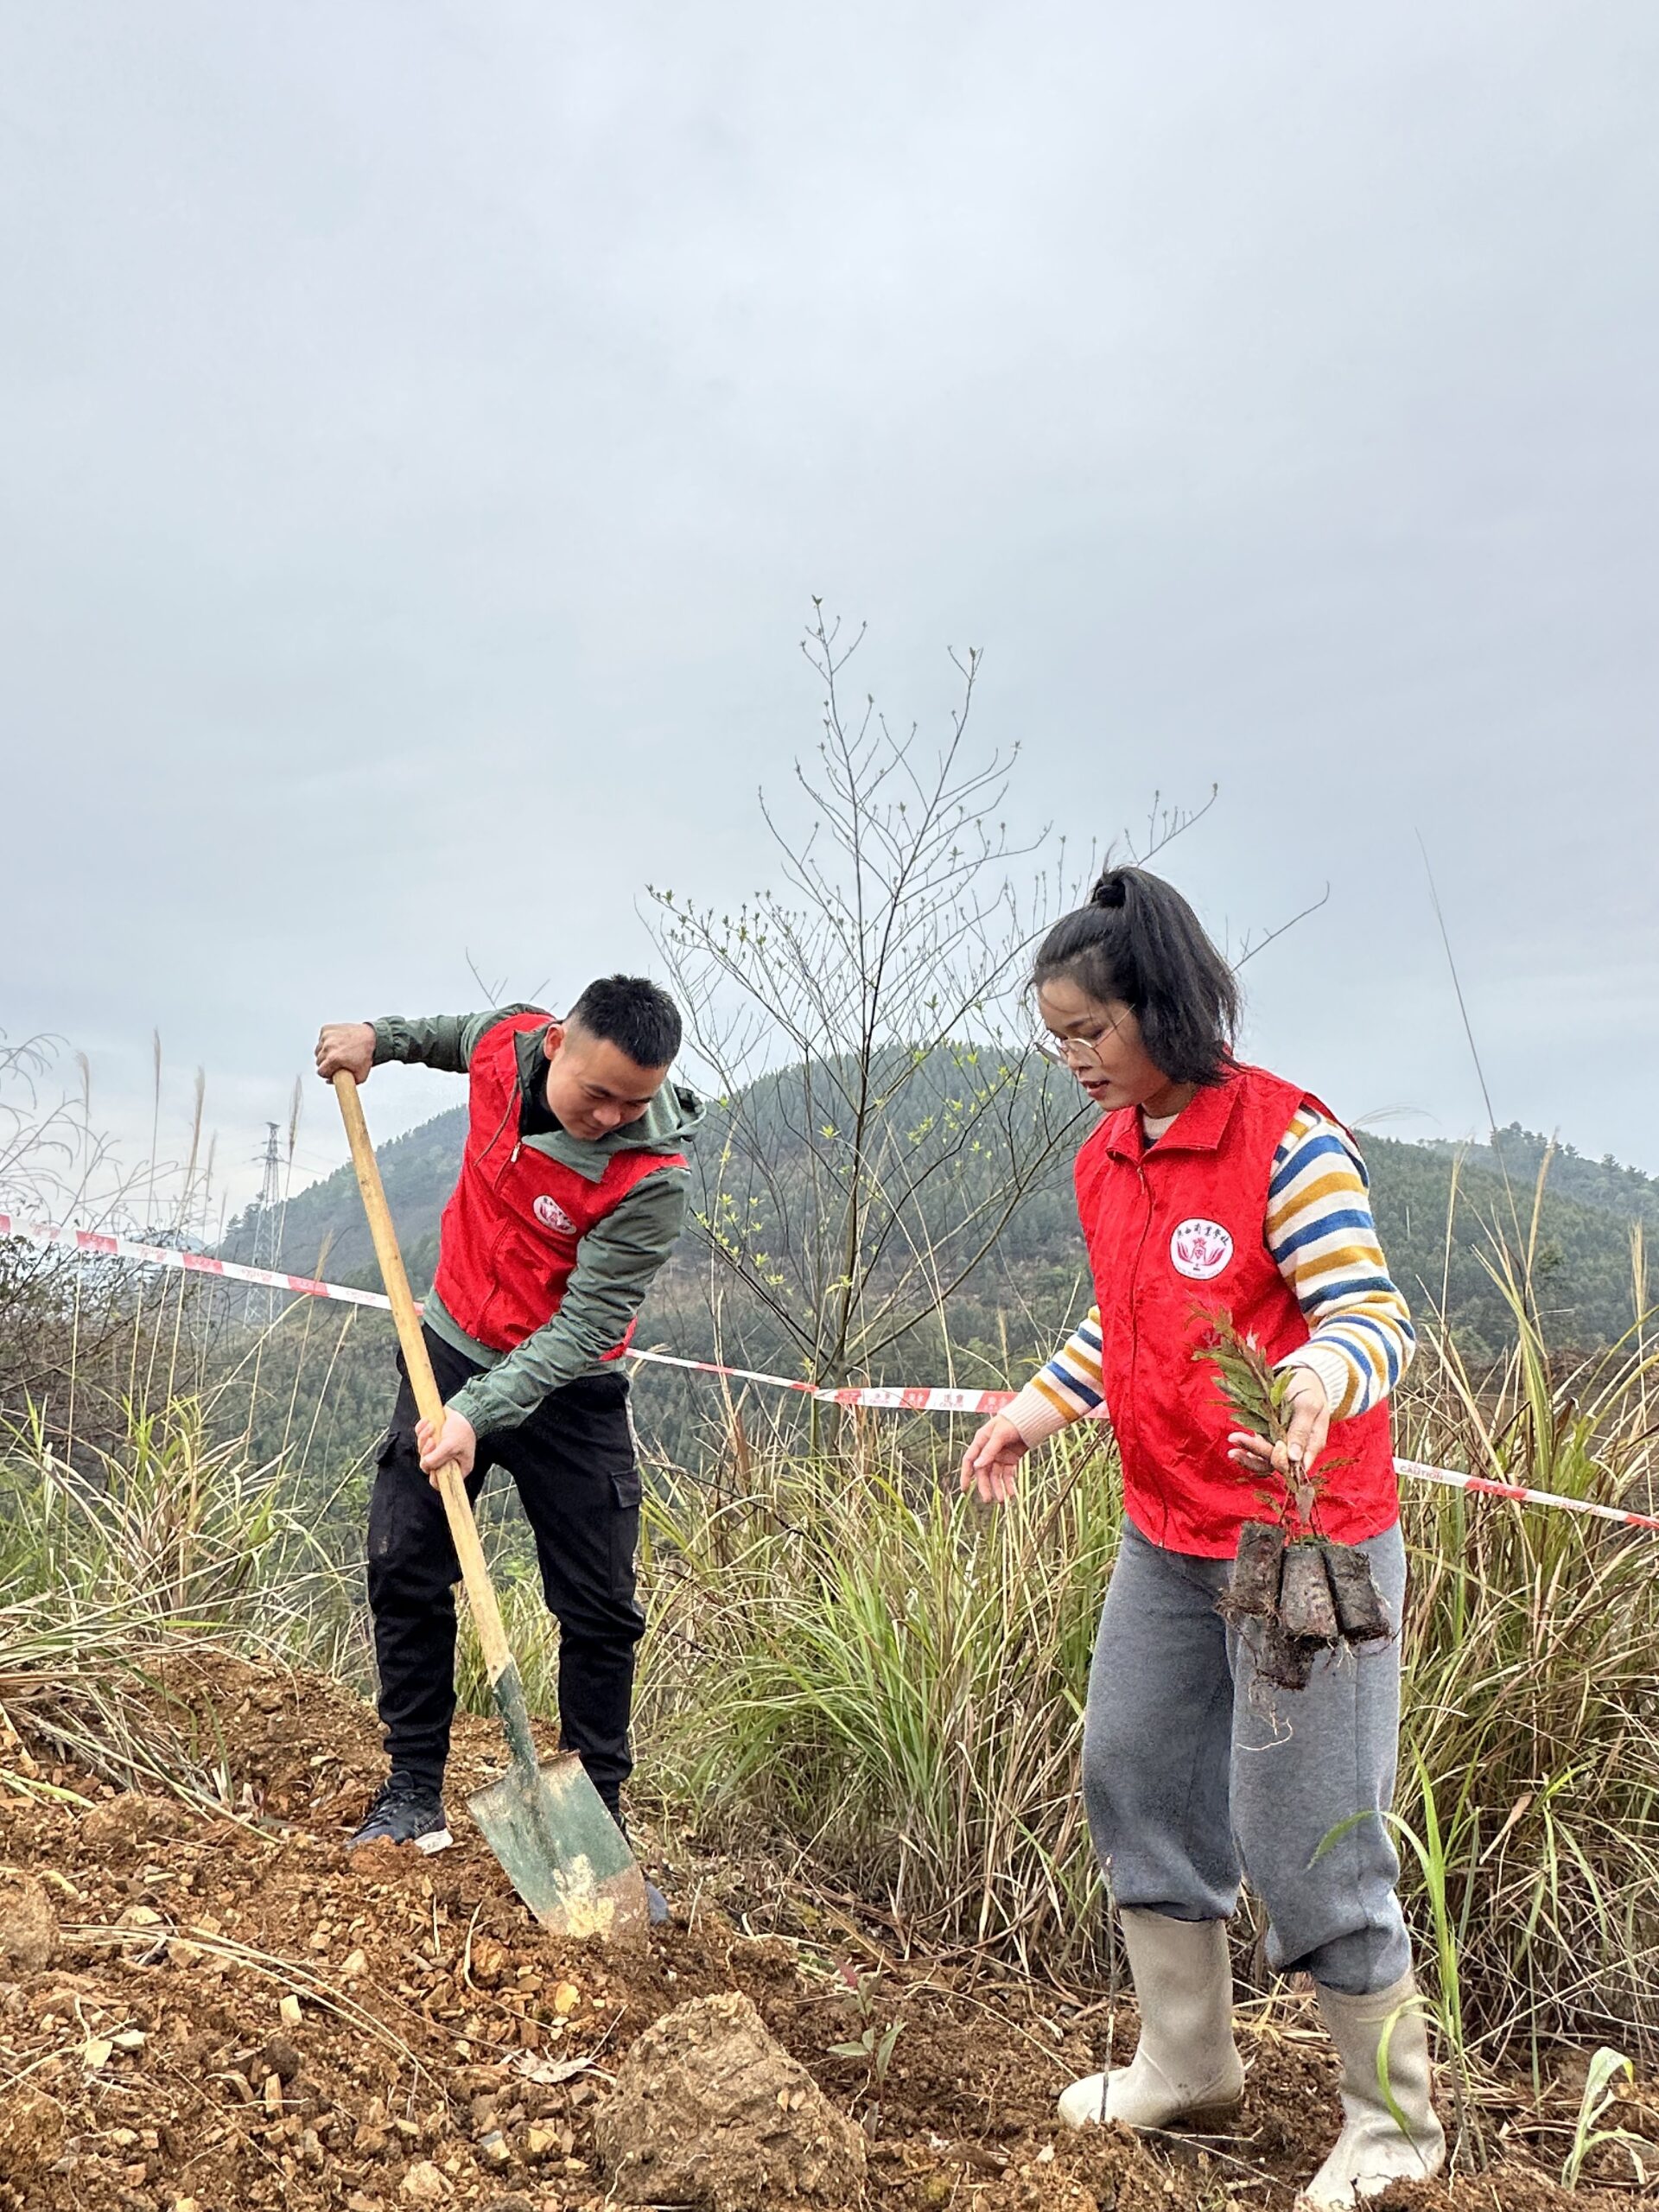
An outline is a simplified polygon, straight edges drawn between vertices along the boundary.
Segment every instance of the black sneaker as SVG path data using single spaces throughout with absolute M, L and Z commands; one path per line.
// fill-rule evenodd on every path
M 429 1854 L 448 1847 L 453 1841 L 438 1788 L 404 1771 L 395 1769 L 372 1801 L 363 1821 L 346 1845 L 348 1851 L 373 1841 L 388 1840 L 397 1844 L 413 1843 L 421 1853 Z
M 670 1920 L 670 1909 L 663 1891 L 640 1869 L 646 1902 L 649 1923 L 653 1926 L 664 1925 Z M 606 1799 L 606 1808 L 632 1851 L 632 1840 L 626 1821 L 618 1805 Z

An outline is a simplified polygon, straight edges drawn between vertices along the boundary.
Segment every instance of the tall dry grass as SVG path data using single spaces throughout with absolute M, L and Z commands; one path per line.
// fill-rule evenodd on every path
M 673 1498 L 652 1514 L 648 1560 L 658 1608 L 645 1720 L 680 1796 L 737 1828 L 760 1821 L 789 1832 L 811 1861 L 856 1890 L 875 1888 L 899 1916 L 948 1939 L 1036 1948 L 1076 1930 L 1093 1879 L 1076 1786 L 1075 1747 L 1098 1601 L 1116 1541 L 1116 1514 L 1098 1446 L 1079 1439 L 1058 1453 L 1054 1484 L 995 1518 L 978 1516 L 926 1485 L 887 1441 L 873 1442 L 849 1463 L 830 1456 L 778 1462 L 760 1472 L 747 1498 Z
M 202 1402 L 188 1397 L 130 1412 L 120 1450 L 83 1448 L 73 1464 L 53 1447 L 39 1419 L 13 1426 L 0 1441 L 0 1739 L 17 1755 L 0 1759 L 0 1786 L 26 1796 L 59 1795 L 44 1770 L 59 1762 L 125 1788 L 157 1789 L 229 1810 L 231 1764 L 222 1743 L 203 1738 L 196 1713 L 168 1692 L 167 1677 L 194 1656 L 233 1651 L 283 1657 L 337 1656 L 348 1628 L 352 1598 L 307 1521 L 289 1508 L 284 1467 L 249 1462 L 238 1438 L 213 1441 Z
M 1560 2037 L 1631 2037 L 1650 2052 L 1659 2044 L 1659 1535 L 1560 1512 L 1423 1487 L 1408 1497 L 1414 1592 L 1406 1634 L 1407 1699 L 1400 1811 L 1414 1836 L 1438 1838 L 1415 1894 L 1438 1885 L 1445 1898 L 1437 1943 L 1471 2042 L 1494 2052 Z M 1542 1341 L 1520 1270 L 1495 1261 L 1515 1320 L 1515 1345 L 1497 1372 L 1472 1377 L 1444 1334 L 1431 1342 L 1422 1376 L 1402 1405 L 1401 1447 L 1414 1458 L 1599 1503 L 1650 1510 L 1659 1458 L 1652 1397 L 1656 1357 L 1638 1327 L 1624 1343 L 1576 1362 L 1553 1361 Z

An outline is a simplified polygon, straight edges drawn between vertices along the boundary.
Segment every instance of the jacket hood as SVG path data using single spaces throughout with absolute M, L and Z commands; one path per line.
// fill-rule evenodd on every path
M 593 1143 L 592 1148 L 607 1157 L 613 1153 L 637 1149 L 678 1152 L 692 1141 L 707 1116 L 706 1103 L 689 1087 L 678 1084 L 671 1077 L 663 1084 L 644 1117 Z

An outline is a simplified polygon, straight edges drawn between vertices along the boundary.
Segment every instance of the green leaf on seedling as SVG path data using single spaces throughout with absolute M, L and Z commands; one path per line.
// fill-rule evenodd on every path
M 1604 2145 L 1618 2145 L 1630 2151 L 1643 2182 L 1646 2181 L 1646 2170 L 1639 2152 L 1649 2147 L 1647 2139 L 1621 2127 L 1604 2128 L 1598 2126 L 1618 2095 L 1619 2079 L 1633 2083 L 1636 2071 L 1630 2059 L 1612 2047 L 1601 2046 L 1591 2059 L 1574 2132 L 1573 2142 L 1562 2170 L 1562 2185 L 1569 2190 L 1576 2189 L 1585 2161 L 1592 2151 Z

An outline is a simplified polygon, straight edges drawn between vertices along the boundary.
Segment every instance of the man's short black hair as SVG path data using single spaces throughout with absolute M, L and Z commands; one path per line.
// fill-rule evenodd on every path
M 666 1067 L 677 1053 L 682 1036 L 682 1019 L 673 999 L 647 978 L 617 974 L 591 982 L 571 1008 L 567 1020 L 582 1027 L 588 1034 L 612 1043 L 642 1068 Z

